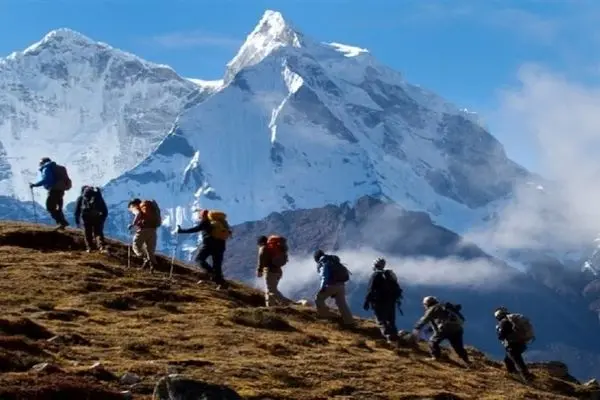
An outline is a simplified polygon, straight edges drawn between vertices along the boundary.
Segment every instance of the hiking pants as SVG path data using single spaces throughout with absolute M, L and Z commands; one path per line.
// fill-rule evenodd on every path
M 84 238 L 87 249 L 93 249 L 95 240 L 98 248 L 101 249 L 104 247 L 104 232 L 103 232 L 105 220 L 101 218 L 87 218 L 83 217 Z
M 157 242 L 157 228 L 143 228 L 134 234 L 132 245 L 132 249 L 138 257 L 143 257 L 145 262 L 149 262 L 153 266 L 157 266 L 157 261 L 155 257 L 155 254 Z
M 56 222 L 58 224 L 64 225 L 68 225 L 63 212 L 64 194 L 65 192 L 61 190 L 55 190 L 51 189 L 48 192 L 46 203 L 46 208 L 50 215 Z
M 464 361 L 468 363 L 470 362 L 466 351 L 464 347 L 463 338 L 463 329 L 441 330 L 434 331 L 434 333 L 429 340 L 431 356 L 437 359 L 441 356 L 441 350 L 440 345 L 443 340 L 448 340 L 451 346 L 458 356 Z
M 337 284 L 329 285 L 321 289 L 316 296 L 315 303 L 317 309 L 317 313 L 322 316 L 333 316 L 331 312 L 325 303 L 328 298 L 332 297 L 334 298 L 338 309 L 341 315 L 344 324 L 351 324 L 354 322 L 352 314 L 346 300 L 345 291 L 345 284 Z
M 265 278 L 265 305 L 268 307 L 274 305 L 274 303 L 287 304 L 293 303 L 292 301 L 284 296 L 278 289 L 278 285 L 282 277 L 282 271 L 274 271 L 276 272 L 267 271 L 264 276 Z
M 196 261 L 199 266 L 209 272 L 212 276 L 213 281 L 218 284 L 221 284 L 225 282 L 223 275 L 222 268 L 223 261 L 226 248 L 225 241 L 207 238 L 203 243 L 201 248 L 196 257 Z M 211 257 L 212 265 L 211 265 L 206 261 L 208 257 Z
M 396 302 L 385 302 L 380 304 L 373 304 L 373 309 L 377 322 L 382 333 L 386 340 L 390 341 L 397 340 L 398 337 L 397 334 L 398 331 L 396 325 Z
M 527 366 L 522 356 L 527 348 L 525 344 L 517 343 L 509 343 L 505 348 L 506 353 L 503 361 L 508 373 L 514 373 L 519 372 L 524 375 L 529 375 L 529 371 Z

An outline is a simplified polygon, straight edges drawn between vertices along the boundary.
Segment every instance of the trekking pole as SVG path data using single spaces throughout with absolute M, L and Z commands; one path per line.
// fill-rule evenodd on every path
M 37 216 L 37 212 L 35 206 L 35 198 L 34 191 L 32 187 L 30 187 L 32 203 L 33 212 L 35 224 L 39 223 L 38 222 Z
M 179 242 L 178 237 L 178 233 L 176 233 L 175 238 L 175 244 L 173 250 L 173 254 L 172 254 L 170 270 L 169 279 L 172 279 L 172 276 L 174 267 L 174 263 L 176 255 Z
M 129 244 L 128 247 L 127 264 L 127 268 L 130 269 L 131 265 L 131 244 Z

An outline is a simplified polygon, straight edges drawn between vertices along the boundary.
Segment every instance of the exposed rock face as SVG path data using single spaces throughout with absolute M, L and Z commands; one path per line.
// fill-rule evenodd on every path
M 242 397 L 238 395 L 235 391 L 225 386 L 215 385 L 195 380 L 179 375 L 170 375 L 160 379 L 155 388 L 153 395 L 153 400 L 242 400 Z

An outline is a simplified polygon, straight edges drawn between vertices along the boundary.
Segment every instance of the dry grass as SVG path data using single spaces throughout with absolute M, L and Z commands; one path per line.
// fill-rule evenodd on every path
M 540 377 L 535 384 L 528 386 L 507 377 L 499 364 L 488 360 L 481 353 L 471 352 L 476 364 L 473 370 L 463 369 L 452 354 L 445 363 L 426 362 L 425 344 L 421 343 L 418 348 L 391 349 L 382 344 L 372 322 L 363 320 L 355 330 L 341 330 L 335 321 L 320 320 L 310 307 L 262 309 L 262 294 L 238 284 L 225 291 L 218 291 L 210 284 L 195 284 L 199 276 L 179 264 L 175 281 L 168 281 L 164 273 L 153 274 L 126 267 L 127 248 L 114 242 L 112 255 L 86 254 L 78 232 L 57 233 L 46 229 L 16 224 L 2 224 L 0 228 L 0 305 L 4 318 L 0 322 L 0 399 L 37 399 L 64 398 L 108 399 L 120 397 L 109 394 L 130 389 L 141 399 L 150 398 L 154 384 L 165 374 L 177 372 L 213 383 L 227 384 L 248 399 L 334 399 L 563 399 L 589 396 L 581 386 L 551 376 L 548 368 L 539 365 L 532 370 Z M 130 388 L 121 386 L 114 377 L 129 371 L 142 376 L 142 383 Z M 38 362 L 50 362 L 61 368 L 59 372 L 37 373 L 28 370 Z M 87 369 L 96 362 L 101 362 L 112 375 L 93 374 Z M 168 270 L 168 260 L 162 260 L 161 270 Z

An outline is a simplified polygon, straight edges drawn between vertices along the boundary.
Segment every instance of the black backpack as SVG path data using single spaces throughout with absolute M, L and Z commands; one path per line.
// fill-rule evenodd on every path
M 89 187 L 84 190 L 82 196 L 82 200 L 81 211 L 83 216 L 90 217 L 100 217 L 102 214 L 102 209 L 101 204 L 102 200 L 102 196 L 99 188 L 95 187 Z
M 441 307 L 446 311 L 447 315 L 447 322 L 453 323 L 461 326 L 465 323 L 465 318 L 461 312 L 462 306 L 459 304 L 454 304 L 447 302 Z
M 403 298 L 403 291 L 399 284 L 398 280 L 394 272 L 390 269 L 382 270 L 383 281 L 383 285 L 384 285 L 383 289 L 385 297 L 391 300 L 396 301 Z

